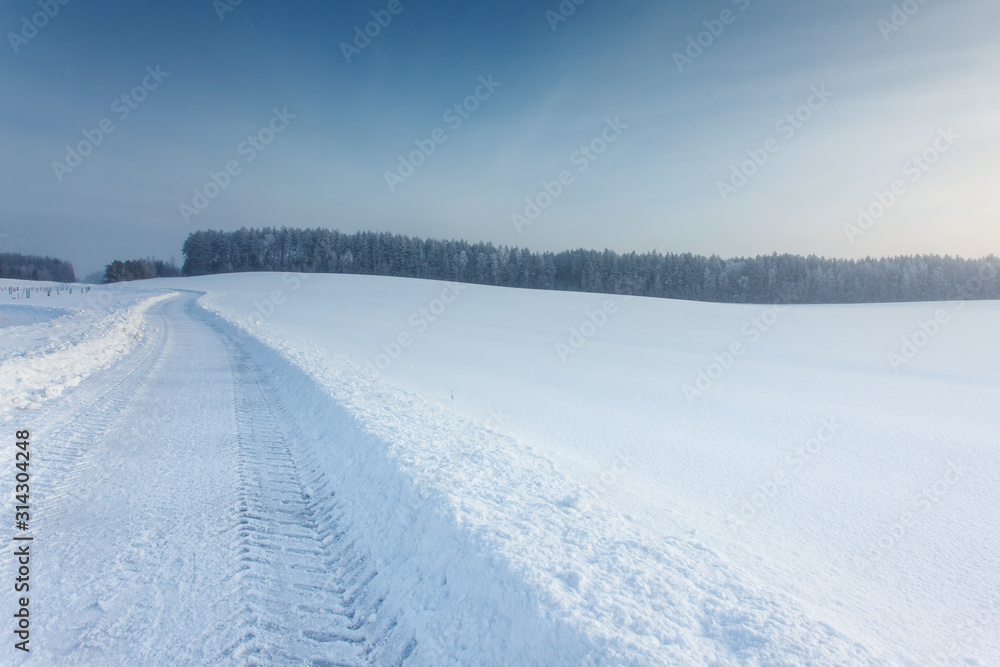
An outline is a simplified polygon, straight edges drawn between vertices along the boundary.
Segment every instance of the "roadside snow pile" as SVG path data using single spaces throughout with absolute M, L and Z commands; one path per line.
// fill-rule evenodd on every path
M 128 353 L 142 335 L 145 325 L 145 312 L 153 304 L 171 296 L 126 288 L 104 288 L 88 293 L 79 292 L 76 299 L 66 297 L 50 300 L 59 304 L 57 309 L 41 296 L 30 305 L 26 299 L 6 308 L 16 315 L 15 323 L 0 330 L 0 416 L 8 415 L 13 409 L 38 409 L 44 401 L 60 396 L 65 389 L 78 385 L 83 379 Z M 24 281 L 0 281 L 2 287 Z
M 794 601 L 761 588 L 695 539 L 657 535 L 615 512 L 596 494 L 563 474 L 516 439 L 485 428 L 374 377 L 351 362 L 286 333 L 214 305 L 211 294 L 198 302 L 230 325 L 247 346 L 279 375 L 285 404 L 299 413 L 296 422 L 312 425 L 298 437 L 315 442 L 317 459 L 331 482 L 342 510 L 344 537 L 373 559 L 377 574 L 371 585 L 380 590 L 388 609 L 406 623 L 417 640 L 413 664 L 634 664 L 870 664 L 878 662 L 864 647 L 814 619 Z

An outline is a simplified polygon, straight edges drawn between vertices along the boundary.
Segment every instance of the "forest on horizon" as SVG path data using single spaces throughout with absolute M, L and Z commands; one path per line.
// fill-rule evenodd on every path
M 521 288 L 590 292 L 733 303 L 857 303 L 1000 298 L 1000 260 L 994 256 L 977 259 L 930 255 L 854 260 L 780 254 L 724 259 L 714 256 L 657 252 L 625 253 L 579 249 L 553 253 L 457 240 L 422 239 L 398 234 L 366 231 L 347 234 L 331 229 L 245 228 L 230 232 L 209 230 L 192 232 L 183 244 L 183 276 L 265 271 L 316 273 L 343 273 L 432 279 Z

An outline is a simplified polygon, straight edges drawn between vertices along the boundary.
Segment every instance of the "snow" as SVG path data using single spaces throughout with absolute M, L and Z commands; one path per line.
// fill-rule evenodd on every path
M 161 292 L 139 292 L 134 289 L 110 286 L 94 287 L 87 293 L 88 286 L 0 279 L 0 417 L 15 407 L 38 409 L 43 401 L 60 396 L 66 386 L 75 386 L 86 377 L 117 360 L 131 350 L 142 333 L 145 309 L 167 297 Z M 25 298 L 25 290 L 31 290 L 34 296 Z M 52 288 L 54 294 L 45 294 L 44 288 Z
M 15 326 L 23 326 L 47 321 L 67 314 L 66 310 L 55 308 L 46 308 L 6 304 L 0 304 L 0 328 Z
M 109 544 L 100 547 L 56 513 L 72 477 L 71 450 L 92 441 L 84 427 L 52 469 L 37 530 L 49 530 L 53 609 L 87 608 L 100 574 L 119 578 L 112 549 L 142 555 L 129 594 L 107 590 L 93 604 L 121 609 L 130 594 L 150 609 L 142 615 L 73 620 L 63 613 L 40 623 L 37 638 L 51 661 L 149 659 L 127 637 L 145 621 L 146 646 L 176 643 L 162 661 L 329 659 L 419 664 L 992 664 L 1000 660 L 1000 520 L 1000 453 L 997 448 L 1000 363 L 993 349 L 1000 313 L 998 302 L 768 307 L 519 290 L 367 276 L 240 274 L 140 282 L 122 290 L 121 305 L 71 315 L 65 362 L 81 363 L 86 338 L 113 335 L 112 312 L 147 319 L 137 348 L 113 353 L 118 364 L 7 418 L 49 422 L 71 419 L 101 383 L 115 388 L 143 350 L 162 340 L 163 352 L 106 432 L 94 452 L 145 439 L 167 446 L 114 453 L 124 471 L 149 471 L 123 483 L 131 500 L 112 503 L 104 519 L 121 527 Z M 180 565 L 191 536 L 163 524 L 171 489 L 184 495 L 237 468 L 231 496 L 216 488 L 212 508 L 190 514 L 207 553 L 224 551 L 220 530 L 254 554 L 240 595 L 293 608 L 340 609 L 321 618 L 307 613 L 302 633 L 267 634 L 284 621 L 260 604 L 230 632 L 255 636 L 223 647 L 227 614 L 234 615 L 232 579 Z M 289 498 L 267 497 L 268 485 L 288 475 L 310 499 L 308 531 L 335 582 L 308 580 L 330 600 L 299 605 L 290 589 L 272 585 L 291 576 L 287 537 L 263 541 L 260 531 L 279 530 Z M 3 329 L 5 372 L 22 368 L 56 319 L 32 324 L 21 354 Z M 173 474 L 194 438 L 213 448 L 210 466 L 186 479 Z M 179 573 L 192 582 L 171 602 L 138 594 Z M 216 600 L 218 608 L 195 613 L 183 600 Z M 248 497 L 259 504 L 253 519 L 237 518 Z M 157 401 L 182 419 L 154 420 Z M 88 496 L 96 506 L 109 492 L 97 484 Z M 179 290 L 207 291 L 196 306 L 180 307 L 195 296 Z M 257 451 L 265 433 L 280 433 L 266 451 Z M 168 290 L 162 302 L 149 301 L 153 289 Z M 172 610 L 170 630 L 155 622 Z M 232 537 L 230 521 L 251 537 Z M 281 474 L 263 471 L 290 460 Z M 79 550 L 73 575 L 66 559 Z

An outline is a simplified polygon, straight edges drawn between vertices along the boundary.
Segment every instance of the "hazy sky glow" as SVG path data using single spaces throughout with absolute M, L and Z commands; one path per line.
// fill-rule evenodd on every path
M 1000 191 L 996 159 L 1000 152 L 1000 5 L 994 0 L 877 0 L 661 2 L 586 0 L 563 18 L 558 1 L 473 3 L 447 0 L 384 0 L 327 8 L 311 2 L 216 1 L 140 2 L 13 0 L 0 7 L 4 43 L 0 48 L 0 250 L 53 255 L 72 260 L 80 276 L 115 258 L 175 255 L 190 230 L 271 225 L 383 230 L 421 236 L 486 240 L 544 251 L 579 247 L 750 255 L 775 251 L 854 257 L 920 253 L 1000 255 Z M 342 48 L 374 17 L 388 23 L 346 58 Z M 411 174 L 399 161 L 419 148 L 435 148 Z M 848 234 L 861 206 L 878 215 L 885 212 Z M 535 217 L 525 198 L 547 206 Z M 83 141 L 84 157 L 66 156 Z

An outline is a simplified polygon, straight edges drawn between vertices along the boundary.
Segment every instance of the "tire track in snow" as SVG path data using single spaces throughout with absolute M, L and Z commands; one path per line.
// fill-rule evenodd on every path
M 210 319 L 209 324 L 227 339 L 227 348 L 234 374 L 236 438 L 235 471 L 237 491 L 232 548 L 235 569 L 228 583 L 241 602 L 241 610 L 209 634 L 229 639 L 217 650 L 216 661 L 246 664 L 305 664 L 323 667 L 334 665 L 400 664 L 413 651 L 413 641 L 395 656 L 390 640 L 397 621 L 379 614 L 382 601 L 369 586 L 378 573 L 367 557 L 357 551 L 338 528 L 339 513 L 333 493 L 305 442 L 268 382 L 268 372 Z
M 72 504 L 76 500 L 66 494 L 75 482 L 86 481 L 89 485 L 96 482 L 95 476 L 101 468 L 101 449 L 90 446 L 112 428 L 121 417 L 124 410 L 162 364 L 168 346 L 170 323 L 157 311 L 157 326 L 148 329 L 147 333 L 134 351 L 119 362 L 85 383 L 51 413 L 46 412 L 33 430 L 39 442 L 45 443 L 46 451 L 40 461 L 36 485 L 39 506 L 51 505 L 53 509 L 39 514 L 45 522 L 68 510 L 67 505 L 59 505 L 60 499 Z
M 158 315 L 156 327 L 147 328 L 146 334 L 132 352 L 107 368 L 88 378 L 76 389 L 63 395 L 58 402 L 49 403 L 43 412 L 23 411 L 17 415 L 17 422 L 26 421 L 36 427 L 35 431 L 49 442 L 46 460 L 68 468 L 81 453 L 80 445 L 96 434 L 121 412 L 150 374 L 152 369 L 163 354 L 167 337 L 165 329 L 168 325 L 164 318 Z

